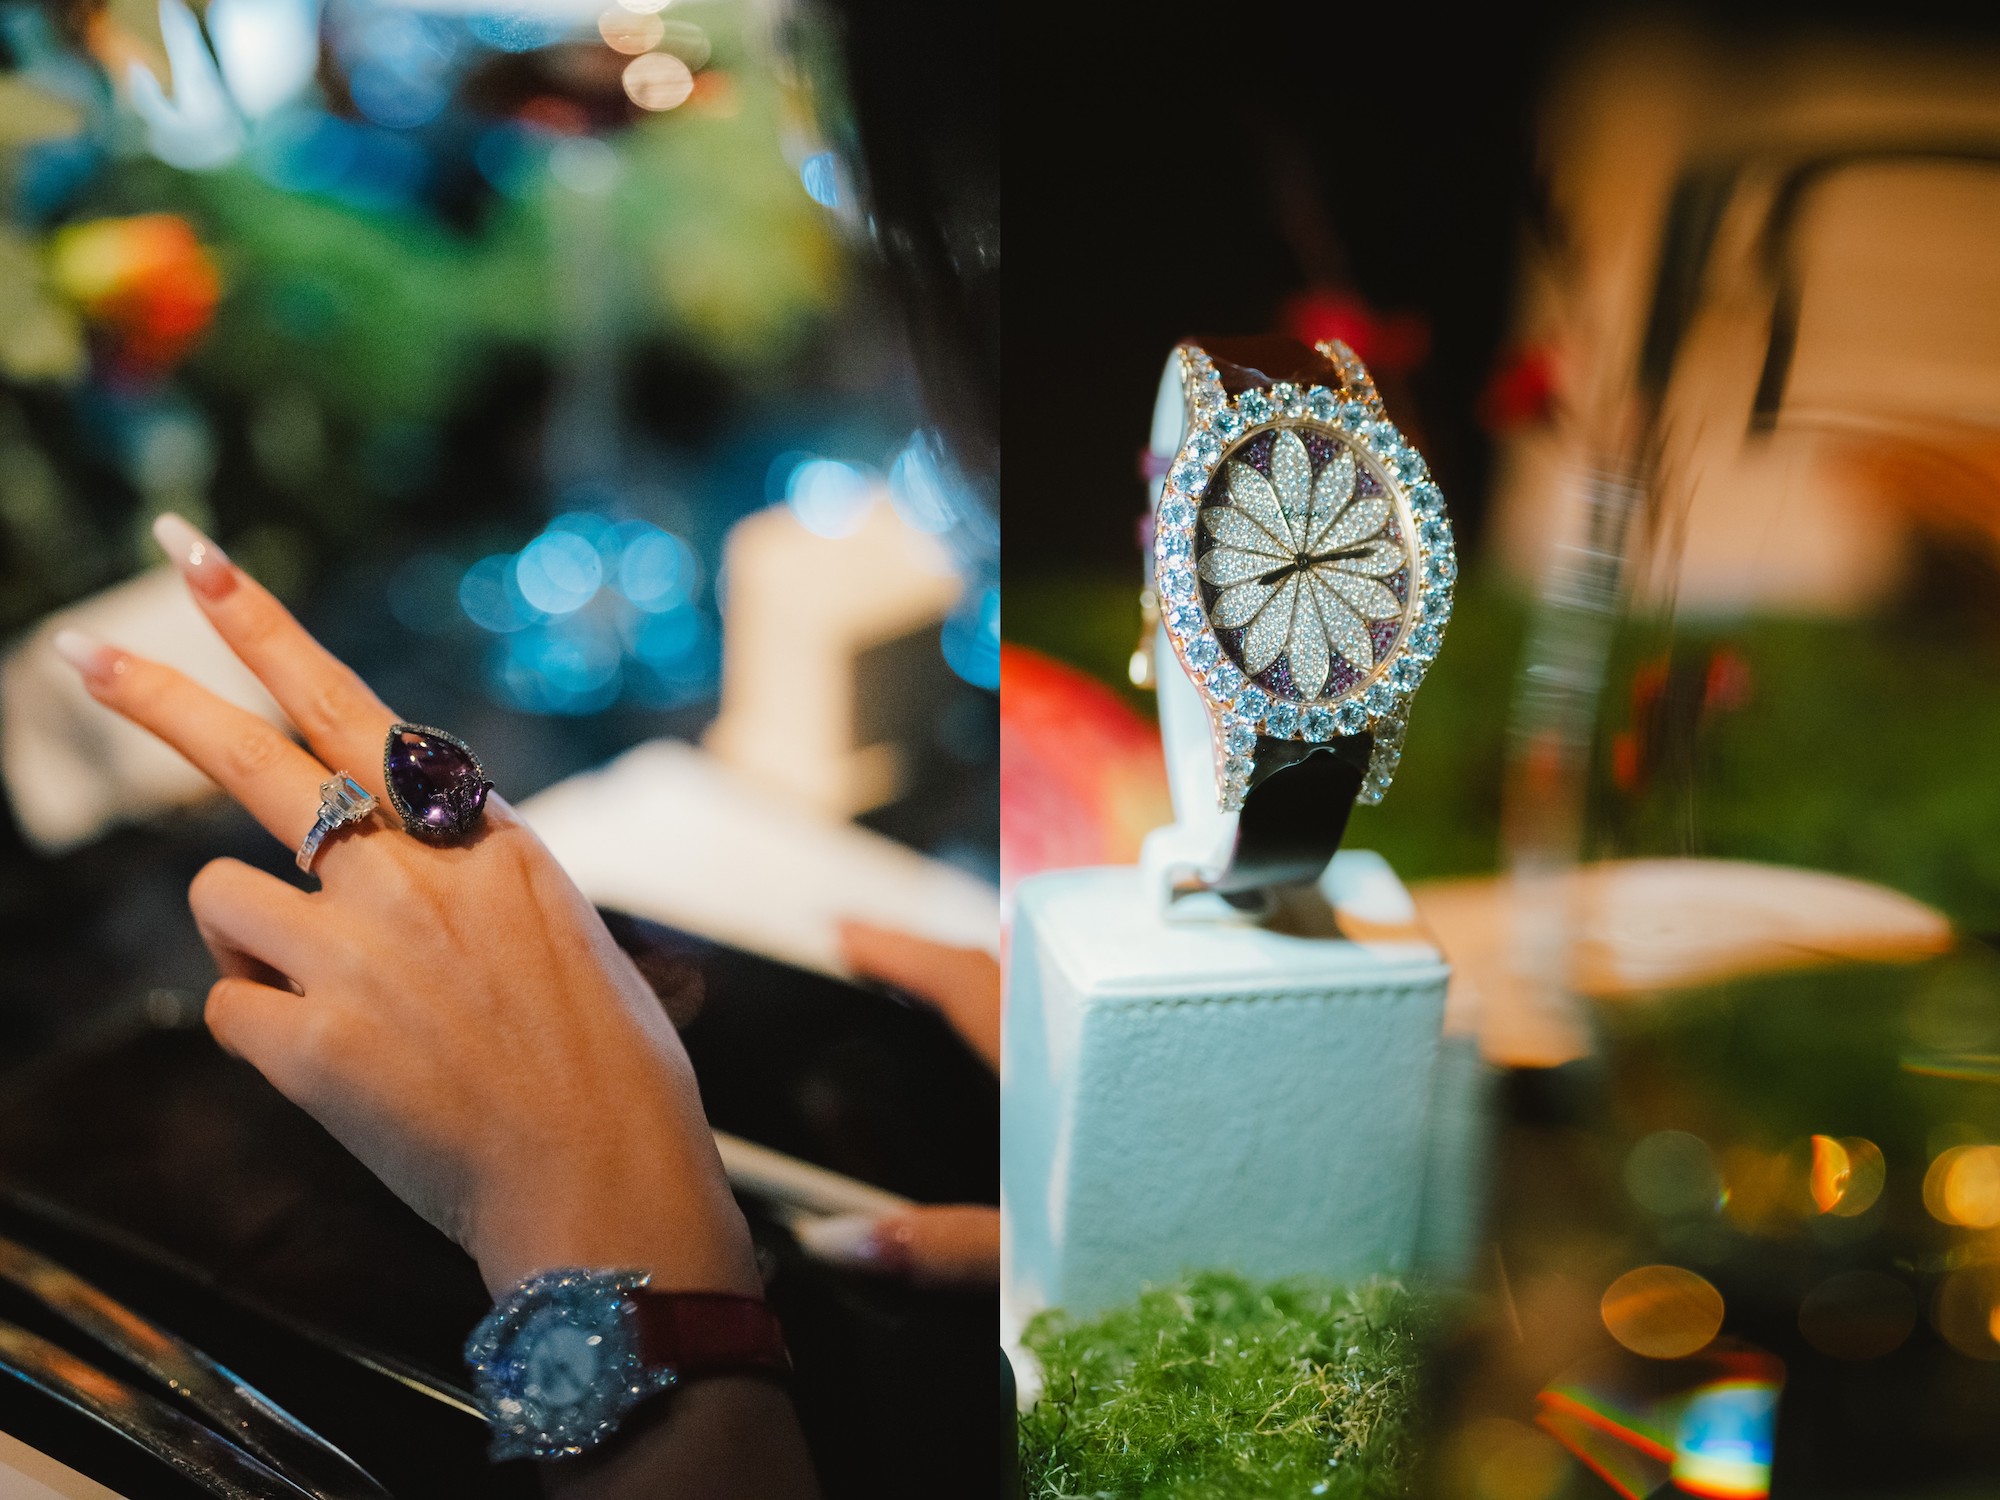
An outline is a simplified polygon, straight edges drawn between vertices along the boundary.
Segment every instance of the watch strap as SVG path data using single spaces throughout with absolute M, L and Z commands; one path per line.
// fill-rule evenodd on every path
M 708 1375 L 755 1374 L 784 1379 L 792 1369 L 779 1318 L 761 1298 L 718 1292 L 665 1291 L 642 1288 L 628 1294 L 634 1304 L 641 1359 L 648 1367 L 672 1369 L 677 1384 Z
M 1235 843 L 1228 866 L 1206 886 L 1238 906 L 1260 904 L 1267 889 L 1316 883 L 1337 850 L 1368 767 L 1373 738 L 1365 733 L 1314 745 L 1261 737 L 1256 749 L 1249 789 L 1238 819 Z
M 1331 359 L 1295 339 L 1281 335 L 1198 337 L 1185 341 L 1209 354 L 1224 392 L 1232 396 L 1247 390 L 1263 388 L 1282 382 L 1291 382 L 1301 386 L 1324 385 L 1337 388 L 1346 384 L 1345 372 Z

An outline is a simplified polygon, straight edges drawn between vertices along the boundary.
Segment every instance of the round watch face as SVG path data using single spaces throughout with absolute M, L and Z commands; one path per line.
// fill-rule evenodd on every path
M 1277 702 L 1333 704 L 1364 689 L 1387 669 L 1413 620 L 1414 557 L 1406 515 L 1391 482 L 1373 457 L 1333 430 L 1302 424 L 1268 428 L 1228 448 L 1198 510 L 1196 556 L 1201 598 L 1223 653 Z
M 637 1401 L 674 1383 L 673 1370 L 648 1368 L 641 1358 L 632 1321 L 634 1307 L 629 1294 L 647 1281 L 642 1273 L 564 1269 L 529 1278 L 506 1294 L 469 1338 L 467 1353 L 482 1407 L 492 1428 L 494 1456 L 551 1458 L 585 1451 L 608 1436 Z
M 1422 458 L 1385 416 L 1365 373 L 1346 349 L 1335 346 L 1343 390 L 1281 383 L 1228 395 L 1203 351 L 1184 345 L 1180 352 L 1190 414 L 1187 435 L 1169 471 L 1156 518 L 1153 566 L 1161 619 L 1175 651 L 1209 706 L 1218 746 L 1218 793 L 1224 810 L 1241 806 L 1260 737 L 1320 743 L 1366 732 L 1373 740 L 1361 801 L 1379 801 L 1399 758 L 1407 703 L 1440 646 L 1458 566 L 1442 498 Z
M 554 1411 L 573 1412 L 587 1403 L 606 1370 L 604 1333 L 572 1321 L 559 1309 L 546 1309 L 530 1321 L 517 1338 L 523 1372 L 522 1395 Z

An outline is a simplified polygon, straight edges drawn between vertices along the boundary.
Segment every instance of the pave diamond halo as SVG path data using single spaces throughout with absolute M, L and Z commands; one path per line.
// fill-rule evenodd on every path
M 1377 803 L 1394 777 L 1409 700 L 1440 643 L 1458 570 L 1452 535 L 1437 488 L 1418 452 L 1386 418 L 1372 381 L 1347 345 L 1331 340 L 1317 349 L 1341 374 L 1340 390 L 1317 386 L 1223 391 L 1213 361 L 1195 345 L 1180 346 L 1181 374 L 1191 421 L 1169 470 L 1154 532 L 1155 577 L 1174 576 L 1177 606 L 1164 613 L 1167 634 L 1217 724 L 1251 726 L 1264 738 L 1313 742 L 1366 730 L 1376 737 L 1360 801 Z M 1224 811 L 1239 808 L 1248 785 L 1242 752 L 1218 754 L 1218 794 Z

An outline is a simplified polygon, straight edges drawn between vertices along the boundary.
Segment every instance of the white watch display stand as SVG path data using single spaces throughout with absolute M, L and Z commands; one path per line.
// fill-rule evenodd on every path
M 1358 850 L 1337 854 L 1315 892 L 1301 892 L 1268 921 L 1248 917 L 1210 894 L 1173 899 L 1173 874 L 1226 857 L 1235 817 L 1216 812 L 1206 721 L 1177 662 L 1161 660 L 1161 714 L 1179 822 L 1150 836 L 1143 866 L 1048 872 L 1017 886 L 1003 1043 L 1002 1162 L 1004 1301 L 1009 1334 L 1043 1306 L 1087 1314 L 1189 1270 L 1226 1269 L 1259 1279 L 1311 1273 L 1342 1278 L 1408 1269 L 1417 1258 L 1432 1154 L 1431 1119 L 1448 965 L 1420 925 L 1407 891 L 1381 856 Z

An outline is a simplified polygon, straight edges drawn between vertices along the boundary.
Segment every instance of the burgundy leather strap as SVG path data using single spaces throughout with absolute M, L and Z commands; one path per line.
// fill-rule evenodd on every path
M 1311 347 L 1283 335 L 1200 338 L 1190 340 L 1210 355 L 1224 390 L 1232 396 L 1247 390 L 1289 381 L 1300 386 L 1324 385 L 1339 390 L 1343 383 L 1340 369 Z
M 745 1373 L 787 1378 L 792 1368 L 778 1318 L 762 1299 L 727 1293 L 658 1291 L 643 1288 L 630 1294 L 637 1308 L 641 1358 L 650 1367 L 672 1367 L 681 1382 L 707 1375 Z

